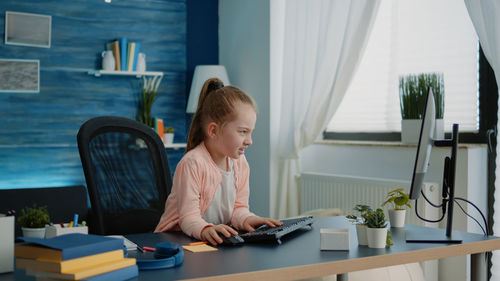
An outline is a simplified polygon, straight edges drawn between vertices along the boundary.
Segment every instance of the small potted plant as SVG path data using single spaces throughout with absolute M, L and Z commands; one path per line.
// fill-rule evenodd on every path
M 169 126 L 165 126 L 164 129 L 164 140 L 165 144 L 172 144 L 173 142 L 175 129 L 174 128 Z
M 384 206 L 390 203 L 393 207 L 389 209 L 389 218 L 391 227 L 404 227 L 406 210 L 405 207 L 411 208 L 409 194 L 404 192 L 404 188 L 398 188 L 391 191 L 387 194 L 387 200 L 381 205 Z
M 387 244 L 387 240 L 388 234 L 387 224 L 384 213 L 382 209 L 378 208 L 378 209 L 374 211 L 372 210 L 367 213 L 365 217 L 365 221 L 367 228 L 367 232 L 368 248 L 385 248 Z
M 356 231 L 359 245 L 368 245 L 366 226 L 366 222 L 365 222 L 367 214 L 373 210 L 370 209 L 372 208 L 367 205 L 357 204 L 354 208 L 355 211 L 359 212 L 359 216 L 353 215 L 347 215 L 346 217 L 348 220 L 356 225 Z
M 411 74 L 399 77 L 399 92 L 401 115 L 402 119 L 401 124 L 401 138 L 403 143 L 417 143 L 419 135 L 421 120 L 424 112 L 424 108 L 429 87 L 432 88 L 436 109 L 436 121 L 433 139 L 442 139 L 444 136 L 444 127 L 443 123 L 444 111 L 444 79 L 442 73 L 421 73 L 419 74 Z
M 45 237 L 45 226 L 50 222 L 50 218 L 49 213 L 46 206 L 37 207 L 36 204 L 31 207 L 26 207 L 21 210 L 21 214 L 17 221 L 21 225 L 24 237 L 28 237 L 43 238 Z
M 137 109 L 136 116 L 137 121 L 143 123 L 152 128 L 156 127 L 155 126 L 154 118 L 152 117 L 151 110 L 154 103 L 158 95 L 158 89 L 162 80 L 163 76 L 157 76 L 146 78 L 144 75 L 141 85 L 141 91 L 139 95 L 138 105 Z

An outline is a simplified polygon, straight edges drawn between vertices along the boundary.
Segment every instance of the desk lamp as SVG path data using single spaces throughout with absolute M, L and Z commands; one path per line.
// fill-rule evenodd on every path
M 207 79 L 214 78 L 218 78 L 223 82 L 225 86 L 230 84 L 226 70 L 223 65 L 198 65 L 195 69 L 191 86 L 189 96 L 188 102 L 186 110 L 187 113 L 195 113 L 197 108 L 200 93 L 204 83 Z

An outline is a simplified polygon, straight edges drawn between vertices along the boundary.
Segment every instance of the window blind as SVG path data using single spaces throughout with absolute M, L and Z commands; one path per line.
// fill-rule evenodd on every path
M 452 123 L 459 123 L 461 132 L 477 132 L 479 128 L 478 77 L 478 60 L 479 48 L 478 39 L 463 2 L 454 0 L 435 1 L 431 0 L 413 1 L 393 1 L 383 0 L 373 27 L 362 61 L 340 106 L 327 127 L 327 131 L 340 132 L 397 132 L 401 130 L 401 121 L 398 78 L 401 75 L 429 72 L 442 72 L 444 76 L 445 94 L 445 109 L 444 113 L 445 131 L 450 131 Z

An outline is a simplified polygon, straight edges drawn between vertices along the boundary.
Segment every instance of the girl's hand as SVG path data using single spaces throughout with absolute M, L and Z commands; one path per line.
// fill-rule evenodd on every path
M 271 227 L 281 226 L 283 224 L 281 221 L 269 218 L 264 218 L 257 216 L 250 216 L 244 221 L 243 225 L 243 229 L 249 232 L 255 231 L 255 227 L 258 227 L 265 224 Z
M 208 227 L 204 229 L 201 235 L 204 241 L 205 240 L 206 240 L 210 243 L 215 246 L 222 243 L 223 241 L 218 234 L 222 234 L 226 237 L 230 237 L 232 235 L 238 235 L 238 233 L 236 230 L 229 226 L 224 224 L 218 224 L 220 225 L 212 226 Z

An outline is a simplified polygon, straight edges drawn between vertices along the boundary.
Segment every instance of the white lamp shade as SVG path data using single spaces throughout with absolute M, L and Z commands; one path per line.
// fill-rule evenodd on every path
M 195 69 L 191 86 L 189 96 L 188 102 L 186 110 L 187 113 L 195 113 L 197 108 L 200 93 L 202 88 L 205 81 L 211 78 L 218 78 L 223 82 L 225 86 L 230 84 L 226 70 L 224 66 L 220 65 L 198 65 Z

